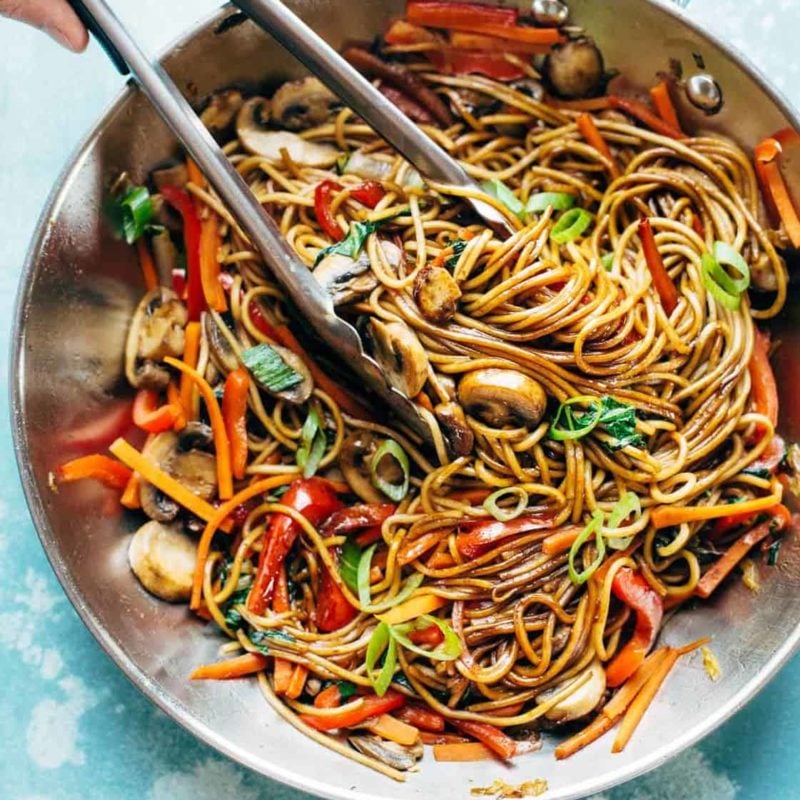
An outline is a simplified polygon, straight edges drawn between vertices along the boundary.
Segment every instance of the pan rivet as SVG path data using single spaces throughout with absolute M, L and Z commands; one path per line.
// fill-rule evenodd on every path
M 700 73 L 692 76 L 686 81 L 685 88 L 687 98 L 694 106 L 709 115 L 718 113 L 723 105 L 723 97 L 721 88 L 714 78 L 706 73 Z
M 569 15 L 569 10 L 566 4 L 557 0 L 533 0 L 531 8 L 535 22 L 541 25 L 552 26 L 561 26 L 566 22 Z

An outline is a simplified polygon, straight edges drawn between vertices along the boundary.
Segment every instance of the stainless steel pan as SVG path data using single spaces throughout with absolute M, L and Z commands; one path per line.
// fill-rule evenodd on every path
M 714 729 L 749 700 L 791 655 L 800 640 L 800 545 L 792 539 L 783 547 L 778 568 L 761 567 L 763 590 L 757 597 L 738 584 L 710 604 L 671 619 L 664 638 L 681 643 L 709 633 L 724 676 L 712 685 L 696 657 L 676 668 L 625 753 L 613 756 L 605 739 L 565 762 L 556 763 L 550 745 L 509 769 L 498 764 L 439 765 L 427 756 L 421 772 L 400 786 L 315 745 L 277 719 L 261 698 L 254 681 L 194 685 L 185 679 L 194 665 L 213 658 L 221 639 L 183 609 L 152 600 L 127 570 L 127 539 L 137 521 L 120 513 L 114 494 L 88 483 L 51 493 L 46 474 L 65 459 L 107 443 L 126 428 L 122 358 L 127 321 L 143 290 L 132 249 L 114 240 L 102 216 L 102 205 L 112 179 L 123 169 L 142 181 L 151 166 L 175 152 L 175 141 L 140 94 L 128 88 L 88 136 L 56 184 L 31 247 L 18 296 L 12 382 L 13 427 L 18 461 L 30 509 L 53 568 L 85 623 L 132 681 L 173 718 L 220 751 L 264 774 L 325 797 L 393 799 L 469 796 L 470 787 L 488 785 L 498 777 L 512 784 L 539 777 L 549 782 L 548 800 L 586 796 L 653 768 Z M 709 118 L 684 102 L 681 112 L 692 129 L 715 129 L 751 147 L 761 136 L 800 122 L 744 59 L 686 23 L 670 6 L 644 0 L 571 0 L 573 19 L 594 34 L 610 65 L 622 71 L 619 91 L 641 92 L 678 62 L 686 77 L 698 71 L 698 59 L 721 85 L 726 102 L 720 114 Z M 181 39 L 164 58 L 164 65 L 192 103 L 226 85 L 271 86 L 301 73 L 300 66 L 251 24 L 224 9 Z M 353 39 L 369 39 L 403 8 L 401 0 L 292 0 L 288 3 L 334 46 Z M 800 332 L 795 324 L 798 309 L 790 308 L 780 326 L 784 343 L 778 365 L 785 434 L 800 439 Z

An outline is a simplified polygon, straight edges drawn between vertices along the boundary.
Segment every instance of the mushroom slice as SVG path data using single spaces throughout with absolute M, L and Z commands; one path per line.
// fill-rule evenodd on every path
M 555 705 L 545 713 L 546 718 L 558 722 L 567 722 L 576 720 L 592 712 L 600 704 L 606 690 L 606 675 L 601 663 L 595 658 L 583 672 L 544 691 L 535 697 L 537 704 L 541 704 L 551 699 L 555 695 L 577 682 L 588 673 L 590 677 L 584 684 L 580 686 L 567 697 Z
M 196 543 L 184 533 L 179 525 L 166 525 L 158 521 L 151 520 L 138 529 L 131 539 L 128 552 L 128 558 L 131 569 L 147 591 L 159 598 L 171 602 L 185 601 L 190 597 L 196 560 Z
M 178 434 L 178 438 L 177 445 L 180 451 L 186 452 L 195 449 L 201 450 L 209 447 L 213 442 L 213 432 L 211 427 L 204 423 L 197 421 L 189 421 Z
M 515 370 L 495 368 L 474 370 L 466 374 L 461 380 L 458 387 L 458 399 L 465 410 L 490 425 L 498 427 L 509 424 L 523 424 L 532 427 L 539 423 L 545 412 L 547 400 L 545 392 L 538 382 L 524 374 Z
M 590 39 L 582 38 L 554 46 L 545 61 L 543 72 L 553 92 L 560 97 L 567 99 L 584 98 L 596 94 L 602 86 L 605 74 L 603 57 L 596 45 Z
M 162 285 L 167 285 L 172 282 L 173 272 L 177 267 L 177 258 L 178 252 L 172 240 L 168 230 L 162 229 L 152 236 L 151 241 L 154 259 L 156 266 L 159 279 Z
M 133 387 L 164 388 L 169 381 L 169 374 L 165 369 L 154 366 L 146 370 L 141 369 L 140 361 L 151 362 L 159 361 L 166 356 L 180 357 L 183 353 L 185 340 L 184 329 L 188 319 L 186 308 L 174 292 L 164 287 L 155 287 L 143 297 L 133 315 L 126 345 L 126 376 Z
M 176 162 L 176 163 L 151 171 L 151 177 L 156 188 L 160 191 L 166 186 L 174 186 L 182 189 L 188 181 L 188 171 L 185 162 Z
M 200 115 L 200 119 L 212 135 L 218 136 L 228 131 L 232 125 L 237 114 L 243 104 L 244 100 L 242 93 L 236 89 L 228 89 L 212 95 L 207 105 Z
M 427 265 L 418 274 L 415 280 L 413 289 L 414 297 L 422 315 L 429 321 L 438 325 L 442 325 L 448 322 L 456 312 L 458 302 L 462 293 L 457 283 L 448 270 L 443 267 Z
M 298 80 L 286 82 L 276 91 L 271 100 L 272 116 L 275 123 L 290 131 L 298 131 L 324 123 L 342 105 L 339 100 L 318 78 L 311 76 Z
M 260 379 L 257 373 L 256 365 L 245 363 L 252 377 L 259 387 L 273 396 L 294 404 L 304 403 L 310 396 L 314 387 L 313 377 L 303 359 L 286 347 L 271 344 L 256 346 L 268 348 L 278 355 L 283 362 L 301 377 L 300 382 L 288 388 L 278 391 L 272 389 Z
M 366 252 L 362 251 L 356 260 L 339 253 L 333 253 L 325 257 L 313 271 L 314 276 L 326 292 L 331 296 L 334 306 L 346 305 L 357 301 L 370 292 L 378 285 L 378 281 L 370 268 L 370 261 Z M 399 266 L 403 258 L 403 251 L 391 241 L 380 240 L 379 245 L 388 264 L 395 270 Z
M 393 768 L 402 771 L 408 771 L 414 767 L 423 754 L 423 748 L 422 744 L 406 746 L 395 743 L 374 735 L 348 736 L 348 741 L 358 750 L 365 755 L 372 757 Z
M 457 403 L 450 402 L 437 405 L 434 410 L 436 418 L 442 427 L 446 441 L 453 455 L 457 457 L 466 456 L 471 453 L 474 445 L 474 434 L 467 424 L 463 409 Z
M 219 327 L 212 313 L 205 313 L 203 320 L 204 333 L 207 339 L 212 360 L 219 370 L 226 374 L 237 369 L 239 365 L 239 360 L 230 343 Z
M 429 365 L 426 353 L 415 333 L 405 323 L 397 321 L 386 323 L 374 318 L 370 320 L 370 335 L 376 359 L 382 368 L 390 385 L 410 398 L 420 393 L 427 379 Z
M 271 130 L 266 127 L 269 117 L 269 102 L 265 98 L 257 97 L 249 100 L 243 105 L 238 114 L 236 123 L 237 135 L 244 149 L 253 154 L 262 156 L 270 161 L 278 162 L 283 159 L 282 151 L 285 150 L 290 158 L 296 163 L 310 166 L 321 167 L 333 165 L 339 152 L 331 146 L 304 140 L 296 134 L 288 131 Z

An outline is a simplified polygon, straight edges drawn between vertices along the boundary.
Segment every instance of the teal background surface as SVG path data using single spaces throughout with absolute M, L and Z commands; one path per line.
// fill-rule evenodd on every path
M 195 740 L 142 697 L 100 649 L 71 608 L 46 561 L 25 506 L 15 466 L 8 422 L 7 391 L 0 393 L 0 652 L 0 796 L 5 800 L 296 800 L 307 796 L 250 773 Z M 78 141 L 121 87 L 121 80 L 96 46 L 80 57 L 64 52 L 37 32 L 0 18 L 0 328 L 0 380 L 6 380 L 12 306 L 23 258 L 37 219 L 54 180 Z M 790 799 L 800 797 L 800 657 L 796 657 L 747 708 L 700 744 L 653 773 L 602 795 L 605 800 L 711 800 Z M 799 0 L 683 0 L 686 14 L 743 49 L 796 104 L 800 105 L 800 58 L 797 51 L 800 17 Z M 218 5 L 212 0 L 115 0 L 113 6 L 151 52 L 156 52 L 186 27 Z

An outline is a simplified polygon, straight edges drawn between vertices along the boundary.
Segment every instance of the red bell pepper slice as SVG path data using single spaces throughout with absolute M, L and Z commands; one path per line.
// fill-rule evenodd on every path
M 406 6 L 406 19 L 410 24 L 442 28 L 454 28 L 468 26 L 515 26 L 518 18 L 518 9 L 459 2 L 449 2 L 445 0 L 409 0 Z
M 751 379 L 751 394 L 754 410 L 768 418 L 773 426 L 777 425 L 779 408 L 779 402 L 776 381 L 769 360 L 770 336 L 756 328 L 753 352 L 748 367 Z
M 256 328 L 264 335 L 274 341 L 279 341 L 278 333 L 274 327 L 269 323 L 264 314 L 261 307 L 256 299 L 252 299 L 249 304 L 248 309 L 251 321 Z
M 327 568 L 323 566 L 321 578 L 317 596 L 316 615 L 317 627 L 324 632 L 330 632 L 338 630 L 353 620 L 358 615 L 358 610 L 352 606 L 345 596 Z M 335 548 L 333 555 L 338 561 L 339 549 Z
M 431 63 L 439 70 L 457 75 L 479 74 L 500 81 L 516 80 L 525 76 L 524 70 L 519 66 L 504 58 L 502 52 L 488 52 L 472 50 L 465 50 L 449 47 L 438 51 L 432 51 L 426 54 Z
M 639 234 L 646 262 L 656 290 L 666 313 L 670 315 L 678 304 L 679 296 L 677 288 L 667 272 L 657 247 L 649 219 L 643 217 L 639 224 Z
M 314 197 L 314 207 L 317 220 L 326 235 L 336 242 L 340 241 L 344 238 L 344 234 L 331 209 L 331 196 L 335 191 L 340 191 L 342 187 L 334 181 L 326 180 L 316 186 Z
M 374 209 L 386 193 L 382 185 L 378 181 L 370 180 L 356 186 L 349 195 L 369 208 Z
M 444 731 L 446 722 L 444 716 L 431 709 L 415 705 L 406 705 L 395 714 L 398 719 L 423 730 L 436 733 L 440 733 Z
M 132 470 L 115 459 L 101 454 L 93 454 L 74 459 L 59 466 L 56 470 L 56 479 L 58 483 L 65 483 L 85 479 L 94 479 L 113 489 L 124 490 L 132 475 Z
M 483 744 L 505 760 L 509 760 L 517 754 L 517 742 L 504 733 L 501 729 L 490 724 L 463 720 L 450 720 L 451 724 L 455 727 Z
M 622 685 L 639 667 L 655 641 L 663 618 L 664 607 L 662 598 L 647 582 L 641 573 L 624 566 L 616 573 L 612 585 L 612 591 L 616 597 L 634 611 L 636 618 L 634 632 L 631 638 L 606 668 L 607 683 L 612 688 Z
M 160 190 L 163 197 L 182 217 L 187 266 L 186 292 L 187 308 L 189 321 L 199 321 L 201 313 L 207 308 L 202 285 L 200 257 L 200 245 L 201 225 L 195 204 L 187 192 L 174 186 L 165 186 Z
M 489 549 L 508 537 L 541 529 L 548 529 L 553 527 L 553 515 L 530 515 L 521 517 L 505 522 L 497 521 L 493 519 L 462 523 L 457 540 L 457 547 L 462 556 L 469 559 L 478 557 Z
M 432 648 L 444 641 L 444 634 L 436 624 L 432 624 L 427 627 L 420 630 L 413 630 L 408 634 L 408 638 L 415 644 L 419 646 L 424 645 L 430 645 Z
M 347 508 L 343 508 L 331 514 L 321 527 L 322 536 L 328 537 L 335 536 L 361 529 L 380 525 L 389 517 L 396 512 L 396 505 L 389 503 L 382 504 L 376 503 L 370 504 L 358 504 Z
M 321 716 L 301 715 L 300 719 L 316 730 L 325 731 L 356 726 L 371 717 L 390 712 L 401 707 L 405 704 L 405 696 L 391 689 L 382 697 L 372 694 L 363 696 L 363 704 L 354 709 L 343 711 L 337 714 Z
M 171 429 L 183 412 L 181 408 L 171 403 L 158 405 L 159 397 L 156 391 L 149 389 L 140 389 L 136 394 L 133 406 L 133 421 L 136 426 L 150 433 L 159 433 Z
M 265 534 L 263 547 L 254 583 L 248 598 L 248 607 L 253 613 L 263 614 L 273 594 L 281 566 L 300 532 L 300 527 L 291 517 L 281 514 L 274 514 L 271 519 Z M 281 499 L 281 503 L 299 512 L 313 525 L 317 526 L 334 512 L 341 508 L 342 504 L 328 481 L 317 477 L 295 480 Z

